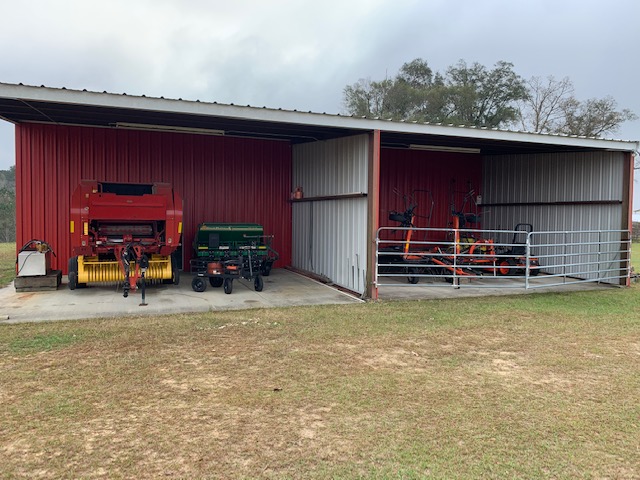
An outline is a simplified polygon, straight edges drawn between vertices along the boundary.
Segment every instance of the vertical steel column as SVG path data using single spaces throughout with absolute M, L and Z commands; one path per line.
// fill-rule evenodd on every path
M 529 289 L 530 273 L 531 246 L 531 237 L 533 232 L 529 232 L 526 237 L 525 256 L 525 289 Z
M 376 241 L 379 224 L 380 171 L 380 130 L 375 130 L 369 134 L 368 189 L 368 209 L 367 222 L 368 226 L 367 239 L 367 262 L 366 285 L 365 296 L 373 300 L 378 300 L 378 288 L 375 282 L 375 274 L 377 263 L 377 246 Z
M 567 233 L 565 230 L 564 235 L 564 240 L 563 244 L 564 248 L 564 254 L 562 268 L 563 266 L 563 283 L 567 282 L 566 281 L 566 277 L 567 257 Z
M 598 279 L 597 283 L 600 284 L 601 272 L 600 273 L 601 265 L 602 241 L 602 231 L 598 231 L 598 242 L 597 263 L 597 279 Z
M 623 192 L 622 201 L 623 201 L 622 210 L 621 228 L 632 232 L 633 199 L 634 165 L 634 154 L 629 152 L 625 155 L 624 162 L 623 184 L 622 187 Z M 621 270 L 620 274 L 622 277 L 622 270 L 624 264 L 626 267 L 626 277 L 620 279 L 619 285 L 630 286 L 630 268 L 628 267 L 630 260 L 630 254 L 624 251 L 629 248 L 626 246 L 621 246 L 621 259 L 620 266 Z

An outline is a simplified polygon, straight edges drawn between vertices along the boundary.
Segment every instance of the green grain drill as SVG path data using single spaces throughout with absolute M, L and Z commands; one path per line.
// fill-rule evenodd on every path
M 274 263 L 278 258 L 278 253 L 271 248 L 272 236 L 265 236 L 263 228 L 260 224 L 236 223 L 203 223 L 198 226 L 194 241 L 195 257 L 192 261 L 192 267 L 197 271 L 206 270 L 208 262 L 223 262 L 232 260 L 243 259 L 245 263 L 250 256 L 253 263 L 259 265 L 262 276 L 268 276 Z

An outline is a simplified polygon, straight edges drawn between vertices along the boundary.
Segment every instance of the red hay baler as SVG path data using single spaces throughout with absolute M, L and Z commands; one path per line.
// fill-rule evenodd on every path
M 116 284 L 122 282 L 125 297 L 136 288 L 139 279 L 177 284 L 180 280 L 174 253 L 179 246 L 182 230 L 182 198 L 166 183 L 140 184 L 112 183 L 83 180 L 72 195 L 70 225 L 72 256 L 69 260 L 68 278 L 70 290 L 89 284 Z

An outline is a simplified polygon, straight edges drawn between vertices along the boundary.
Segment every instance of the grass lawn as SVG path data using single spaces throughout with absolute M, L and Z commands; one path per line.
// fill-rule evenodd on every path
M 0 243 L 0 288 L 10 283 L 15 277 L 16 269 L 15 271 L 16 259 L 16 243 Z
M 477 299 L 374 303 L 359 305 L 213 312 L 205 314 L 10 325 L 0 325 L 0 478 L 159 478 L 467 478 L 640 478 L 640 283 L 628 288 L 595 292 L 542 294 Z M 0 272 L 13 279 L 15 244 L 0 244 Z M 640 265 L 640 248 L 634 248 L 632 263 Z
M 511 297 L 254 310 L 205 314 L 10 325 L 0 327 L 0 452 L 2 477 L 69 478 L 432 478 L 640 478 L 640 284 L 628 288 L 595 292 L 521 295 Z

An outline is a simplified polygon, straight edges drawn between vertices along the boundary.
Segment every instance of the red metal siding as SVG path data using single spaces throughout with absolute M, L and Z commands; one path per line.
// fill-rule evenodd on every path
M 418 190 L 431 190 L 435 204 L 430 225 L 424 216 L 429 216 L 430 200 L 427 194 L 418 192 L 415 199 L 417 204 L 415 223 L 418 227 L 444 228 L 450 226 L 452 194 L 457 209 L 461 208 L 464 194 L 469 191 L 469 186 L 475 190 L 475 195 L 480 194 L 482 171 L 482 159 L 481 155 L 423 151 L 403 149 L 382 149 L 380 173 L 380 205 L 379 212 L 380 226 L 397 226 L 397 222 L 388 221 L 388 215 L 391 210 L 402 211 L 404 207 L 402 195 Z
M 69 227 L 70 198 L 81 179 L 94 179 L 100 181 L 138 183 L 167 182 L 184 198 L 183 258 L 186 267 L 191 257 L 195 227 L 202 222 L 255 222 L 263 225 L 265 233 L 274 235 L 274 247 L 281 255 L 276 267 L 291 265 L 291 205 L 288 201 L 291 187 L 291 146 L 286 142 L 186 134 L 33 124 L 16 125 L 17 241 L 19 246 L 34 238 L 49 241 L 58 256 L 52 260 L 52 268 L 62 269 L 66 273 L 67 261 L 71 254 Z

